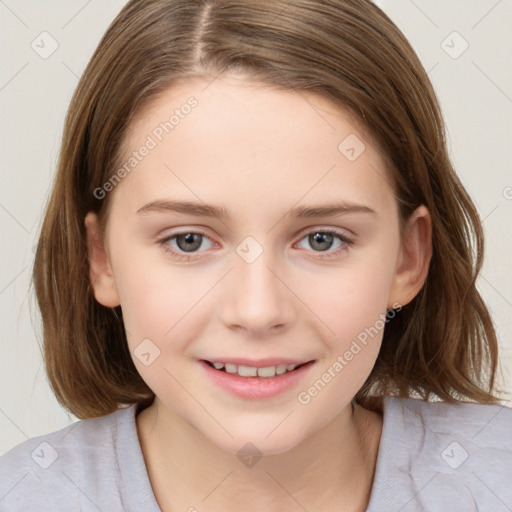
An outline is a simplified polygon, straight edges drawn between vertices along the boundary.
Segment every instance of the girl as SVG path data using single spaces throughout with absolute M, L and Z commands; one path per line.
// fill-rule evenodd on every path
M 44 355 L 48 377 L 61 404 L 82 420 L 57 432 L 22 443 L 0 459 L 0 510 L 205 511 L 335 511 L 511 510 L 511 410 L 499 405 L 495 387 L 497 343 L 490 316 L 474 284 L 484 257 L 482 230 L 478 214 L 449 162 L 439 107 L 428 77 L 406 39 L 384 13 L 367 0 L 257 0 L 131 0 L 112 23 L 81 78 L 67 115 L 58 171 L 44 221 L 34 267 L 34 283 L 44 325 Z

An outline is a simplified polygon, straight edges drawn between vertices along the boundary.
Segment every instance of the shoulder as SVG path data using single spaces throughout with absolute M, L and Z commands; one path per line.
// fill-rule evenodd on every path
M 50 434 L 30 439 L 15 447 L 0 457 L 0 511 L 36 510 L 41 511 L 55 511 L 77 509 L 88 509 L 101 502 L 105 505 L 105 510 L 123 510 L 119 506 L 120 498 L 116 490 L 120 475 L 118 464 L 119 451 L 123 449 L 133 453 L 133 445 L 138 443 L 134 418 L 134 406 L 125 409 L 121 409 L 107 416 L 79 421 L 69 426 Z
M 404 511 L 437 509 L 442 505 L 454 511 L 490 510 L 494 512 L 512 509 L 512 493 L 510 483 L 512 476 L 512 409 L 505 406 L 465 403 L 426 402 L 414 399 L 402 399 L 389 397 L 384 400 L 384 421 L 375 478 L 375 493 L 389 494 L 391 489 L 395 489 L 394 503 L 400 502 Z
M 399 420 L 403 421 L 403 429 L 407 426 L 411 427 L 428 429 L 441 435 L 445 434 L 463 437 L 468 437 L 483 447 L 487 446 L 492 447 L 499 443 L 503 443 L 503 448 L 512 448 L 512 438 L 509 434 L 512 421 L 512 408 L 499 405 L 465 403 L 427 402 L 415 399 L 402 399 L 390 397 L 385 399 L 386 408 L 394 417 L 395 423 Z

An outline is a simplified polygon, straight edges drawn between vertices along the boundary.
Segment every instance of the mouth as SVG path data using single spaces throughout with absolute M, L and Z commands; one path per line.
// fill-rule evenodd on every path
M 307 379 L 315 365 L 316 360 L 305 361 L 288 359 L 268 359 L 256 361 L 247 359 L 238 358 L 221 361 L 203 359 L 198 361 L 206 376 L 216 389 L 220 389 L 232 395 L 245 400 L 261 400 L 272 399 L 295 390 Z
M 272 378 L 276 377 L 297 371 L 304 366 L 314 362 L 314 360 L 301 363 L 286 364 L 268 365 L 260 367 L 224 362 L 214 362 L 206 360 L 201 360 L 212 368 L 217 371 L 242 377 L 251 377 Z

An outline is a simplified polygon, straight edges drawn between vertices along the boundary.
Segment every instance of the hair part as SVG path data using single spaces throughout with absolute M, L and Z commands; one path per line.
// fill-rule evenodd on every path
M 154 100 L 172 86 L 196 77 L 213 79 L 225 73 L 240 73 L 256 82 L 291 91 L 317 93 L 347 111 L 385 159 L 399 206 L 402 224 L 419 205 L 426 205 L 432 217 L 433 253 L 427 280 L 419 294 L 386 325 L 381 350 L 372 372 L 355 399 L 363 403 L 373 397 L 389 395 L 493 403 L 498 347 L 491 316 L 475 285 L 483 261 L 483 231 L 477 211 L 453 169 L 446 146 L 444 126 L 437 98 L 426 72 L 404 35 L 379 8 L 368 0 L 250 0 L 130 0 L 110 25 L 81 77 L 67 112 L 56 177 L 43 223 L 32 276 L 43 323 L 43 352 L 48 378 L 59 402 L 79 418 L 105 415 L 126 404 L 152 402 L 154 394 L 138 374 L 128 349 L 121 308 L 107 308 L 96 302 L 90 282 L 84 219 L 89 211 L 97 212 L 104 227 L 108 216 L 110 194 L 99 200 L 93 192 L 113 176 L 120 164 L 128 126 Z

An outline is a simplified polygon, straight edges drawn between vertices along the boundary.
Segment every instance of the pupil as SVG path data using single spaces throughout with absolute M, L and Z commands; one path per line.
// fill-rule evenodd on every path
M 195 233 L 189 233 L 177 236 L 176 242 L 180 249 L 184 251 L 188 251 L 192 252 L 200 247 L 201 243 L 201 239 L 202 235 Z M 189 245 L 183 245 L 182 241 Z
M 328 233 L 316 233 L 309 236 L 311 246 L 319 251 L 323 251 L 327 250 L 331 247 L 333 239 L 333 235 Z

